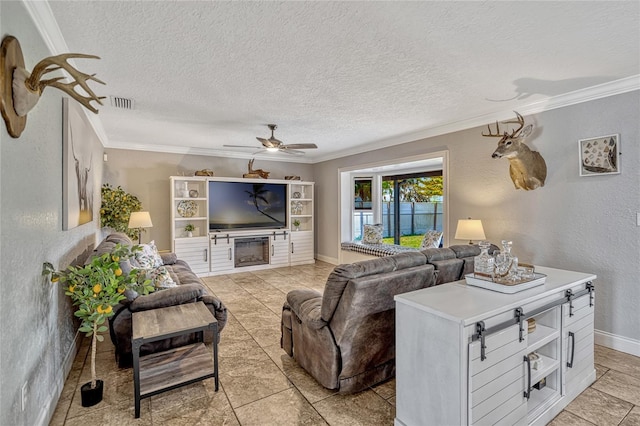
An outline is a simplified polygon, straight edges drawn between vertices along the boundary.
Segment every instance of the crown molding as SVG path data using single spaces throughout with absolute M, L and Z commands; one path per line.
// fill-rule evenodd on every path
M 237 152 L 229 152 L 216 149 L 199 148 L 170 145 L 135 144 L 130 142 L 110 140 L 106 148 L 111 149 L 116 149 L 142 151 L 177 154 L 182 155 L 193 155 L 219 157 L 225 158 L 248 159 L 257 158 L 264 161 L 293 162 L 293 163 L 310 164 L 314 162 L 312 159 L 303 157 L 284 154 L 272 153 L 265 152 L 264 154 L 248 154 Z
M 640 74 L 556 96 L 543 99 L 509 109 L 450 122 L 430 127 L 422 130 L 367 143 L 366 146 L 360 146 L 324 156 L 314 157 L 314 163 L 322 162 L 364 153 L 396 145 L 402 144 L 482 126 L 497 121 L 502 121 L 512 118 L 513 114 L 512 109 L 517 109 L 523 116 L 534 114 L 608 97 L 633 91 L 640 90 Z

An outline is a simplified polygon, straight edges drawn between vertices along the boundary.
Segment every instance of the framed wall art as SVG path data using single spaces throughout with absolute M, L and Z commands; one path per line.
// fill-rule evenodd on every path
M 63 226 L 63 230 L 68 230 L 93 221 L 94 215 L 94 196 L 99 201 L 101 193 L 94 194 L 97 167 L 94 163 L 98 161 L 93 155 L 97 151 L 96 146 L 101 143 L 92 126 L 89 122 L 80 105 L 75 102 L 69 102 L 69 98 L 63 98 Z
M 580 176 L 597 176 L 611 174 L 620 174 L 620 139 L 619 134 L 612 134 L 593 138 L 583 139 L 578 140 L 579 148 L 579 158 Z

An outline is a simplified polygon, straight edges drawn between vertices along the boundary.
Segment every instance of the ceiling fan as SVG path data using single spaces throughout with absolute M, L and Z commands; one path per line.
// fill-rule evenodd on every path
M 271 152 L 282 152 L 295 155 L 304 155 L 304 152 L 298 150 L 303 149 L 316 149 L 317 145 L 312 143 L 300 144 L 290 144 L 286 145 L 281 141 L 274 137 L 274 132 L 277 128 L 277 124 L 268 124 L 268 126 L 271 131 L 271 137 L 268 139 L 257 137 L 256 138 L 264 146 L 261 150 L 254 153 L 256 154 L 265 150 Z M 222 145 L 226 147 L 253 148 L 252 146 L 240 145 Z

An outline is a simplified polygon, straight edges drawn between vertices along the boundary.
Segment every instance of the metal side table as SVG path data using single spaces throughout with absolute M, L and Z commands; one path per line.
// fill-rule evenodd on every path
M 215 318 L 202 302 L 197 302 L 133 313 L 132 318 L 133 335 L 132 340 L 134 379 L 135 419 L 140 417 L 140 403 L 141 399 L 209 378 L 215 378 L 215 392 L 219 387 L 218 360 L 218 348 L 217 344 L 218 324 Z M 140 356 L 140 349 L 143 344 L 190 333 L 199 333 L 199 342 L 166 351 Z M 208 329 L 213 332 L 213 358 L 203 342 L 204 331 Z

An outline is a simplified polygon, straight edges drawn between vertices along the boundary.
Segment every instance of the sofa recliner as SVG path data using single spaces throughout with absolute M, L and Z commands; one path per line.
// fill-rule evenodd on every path
M 343 393 L 358 392 L 395 376 L 395 295 L 465 278 L 465 274 L 473 271 L 473 258 L 481 253 L 477 245 L 458 245 L 447 248 L 433 248 L 420 251 L 402 253 L 370 260 L 336 266 L 327 279 L 323 295 L 312 289 L 298 289 L 290 291 L 283 306 L 281 328 L 281 348 L 324 387 Z
M 185 261 L 179 260 L 174 253 L 161 253 L 164 265 L 177 286 L 170 288 L 158 290 L 147 295 L 138 295 L 134 292 L 127 290 L 125 294 L 127 298 L 114 307 L 114 315 L 109 318 L 110 337 L 115 347 L 116 359 L 120 367 L 129 367 L 132 362 L 132 316 L 134 312 L 166 307 L 187 303 L 203 302 L 218 322 L 218 336 L 212 336 L 210 332 L 205 332 L 204 337 L 205 342 L 211 342 L 214 337 L 219 341 L 220 333 L 226 325 L 227 317 L 227 310 L 223 303 L 216 297 L 208 294 L 205 286 Z M 153 353 L 197 342 L 198 336 L 194 333 L 145 344 L 141 348 L 141 354 Z M 109 235 L 100 243 L 89 257 L 98 256 L 112 251 L 116 244 L 132 246 L 133 242 L 128 236 L 122 233 L 115 233 Z M 132 268 L 136 266 L 134 261 L 124 260 L 120 262 L 121 269 L 126 273 Z
M 328 278 L 323 295 L 311 289 L 294 290 L 289 292 L 282 312 L 282 347 L 291 356 L 324 387 L 338 390 L 343 393 L 355 392 L 392 377 L 395 372 L 395 314 L 394 295 L 435 285 L 434 266 L 426 263 L 426 256 L 419 252 L 410 252 L 336 267 Z

